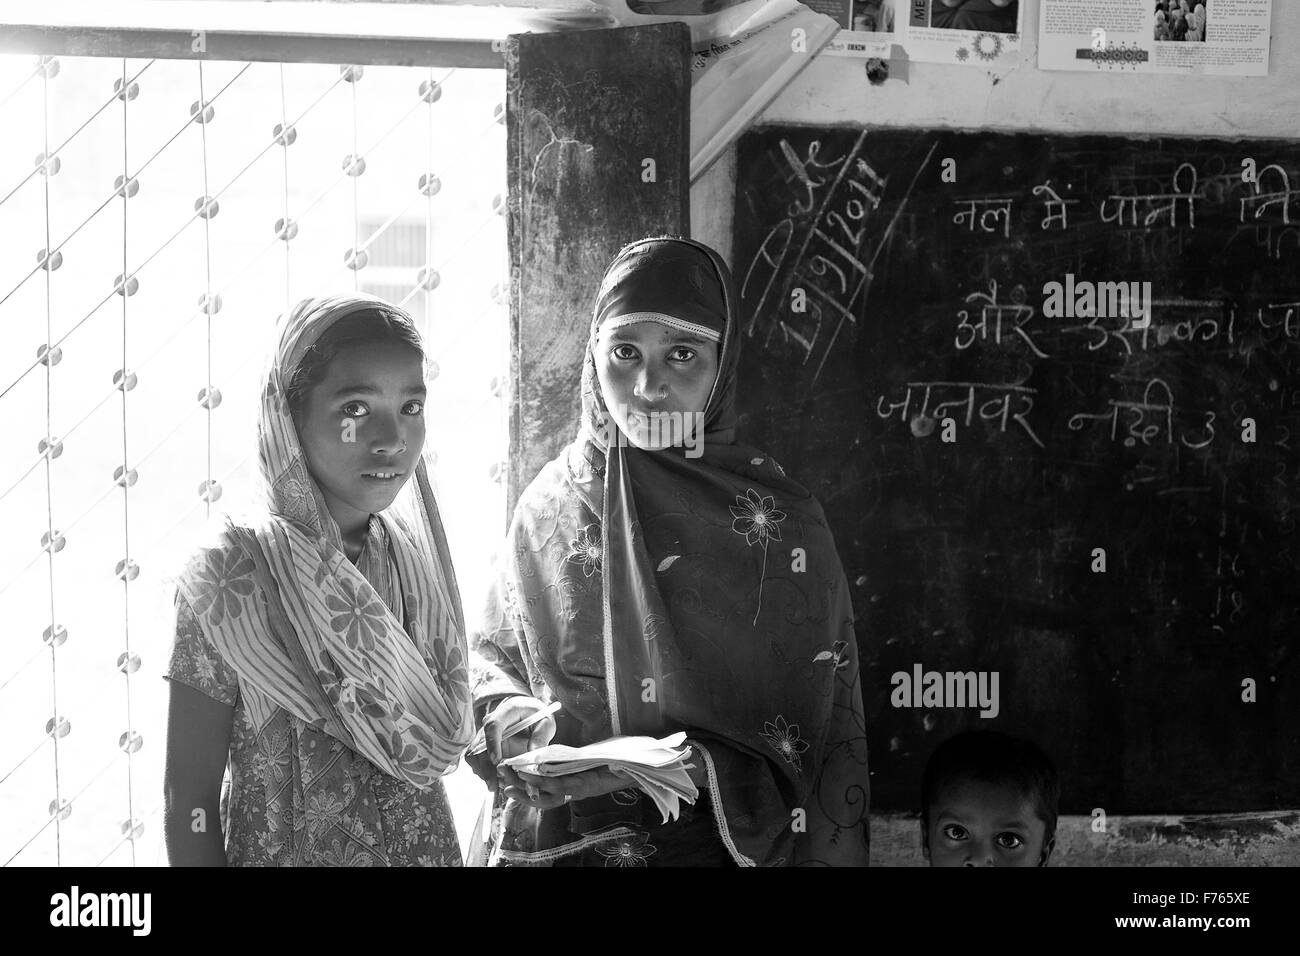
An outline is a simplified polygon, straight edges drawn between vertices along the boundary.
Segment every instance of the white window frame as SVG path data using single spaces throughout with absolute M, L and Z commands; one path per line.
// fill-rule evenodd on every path
M 459 0 L 453 3 L 307 3 L 294 0 L 259 2 L 248 0 L 55 0 L 15 3 L 0 4 L 0 53 L 107 57 L 340 63 L 468 68 L 504 68 L 505 38 L 512 33 L 612 25 L 609 17 L 593 12 L 594 6 L 582 0 L 527 0 L 514 7 L 488 6 L 497 0 Z

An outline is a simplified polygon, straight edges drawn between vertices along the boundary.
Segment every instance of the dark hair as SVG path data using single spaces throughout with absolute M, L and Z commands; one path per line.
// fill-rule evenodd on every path
M 1031 741 L 995 731 L 980 730 L 960 733 L 950 738 L 936 748 L 927 762 L 923 777 L 922 822 L 928 833 L 929 811 L 944 786 L 962 778 L 1012 786 L 1020 793 L 1033 801 L 1037 815 L 1046 823 L 1045 842 L 1053 837 L 1057 820 L 1060 786 L 1057 771 L 1047 756 Z
M 336 322 L 307 348 L 285 387 L 286 398 L 293 418 L 297 423 L 305 407 L 310 390 L 324 379 L 330 362 L 342 351 L 350 347 L 380 343 L 394 343 L 408 346 L 416 351 L 423 362 L 425 355 L 418 332 L 409 322 L 386 310 L 377 307 L 357 311 Z

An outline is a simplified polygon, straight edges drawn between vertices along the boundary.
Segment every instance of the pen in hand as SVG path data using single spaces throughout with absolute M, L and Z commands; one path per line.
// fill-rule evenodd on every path
M 533 727 L 546 718 L 559 712 L 561 705 L 558 700 L 505 728 L 501 733 L 500 738 L 503 741 Z M 486 752 L 487 744 L 485 735 L 482 740 L 476 741 L 467 752 L 467 756 L 478 756 Z

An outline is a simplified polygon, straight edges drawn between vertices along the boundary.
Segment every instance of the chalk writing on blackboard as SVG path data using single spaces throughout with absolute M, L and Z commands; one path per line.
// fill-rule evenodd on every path
M 1126 357 L 1172 345 L 1195 343 L 1239 348 L 1229 354 L 1248 359 L 1251 352 L 1263 345 L 1290 343 L 1300 345 L 1300 300 L 1253 305 L 1247 300 L 1233 304 L 1227 299 L 1149 298 L 1145 305 L 1124 309 L 1096 308 L 1085 324 L 1030 324 L 1046 314 L 1023 302 L 999 302 L 999 285 L 996 279 L 988 280 L 989 292 L 974 291 L 963 297 L 967 308 L 959 308 L 953 343 L 958 353 L 980 345 L 1026 348 L 1037 358 L 1048 359 L 1059 353 L 1046 350 L 1056 335 L 1077 335 L 1088 352 L 1096 352 L 1114 344 Z M 1133 315 L 1147 310 L 1160 320 L 1139 328 L 1128 322 Z M 1243 324 L 1242 334 L 1237 331 L 1239 318 Z
M 1280 687 L 1297 673 L 1289 642 L 1300 621 L 1300 144 L 785 127 L 758 131 L 740 142 L 736 202 L 737 276 L 751 268 L 744 304 L 751 309 L 768 289 L 742 359 L 744 428 L 759 443 L 785 452 L 824 506 L 853 587 L 862 660 L 879 676 L 943 654 L 964 668 L 1014 671 L 1024 692 L 1008 698 L 998 719 L 1039 734 L 1054 752 L 1071 754 L 1073 775 L 1098 797 L 1081 807 L 1243 810 L 1295 803 L 1300 791 L 1273 751 L 1246 753 L 1240 742 L 1254 734 L 1290 740 L 1300 722 L 1296 701 L 1278 696 L 1246 720 L 1230 709 L 1186 707 L 1184 701 L 1234 698 L 1237 677 L 1267 660 Z M 960 721 L 932 727 L 888 703 L 888 687 L 868 703 L 869 730 L 882 755 L 881 805 L 911 807 L 934 731 L 956 731 Z M 810 277 L 852 311 L 832 352 L 826 349 L 840 315 L 816 295 L 822 319 L 790 313 L 790 290 Z M 852 193 L 842 180 L 818 219 L 841 166 L 881 200 L 858 222 L 842 209 Z M 930 150 L 961 168 L 960 187 L 927 169 L 898 211 L 911 173 Z M 831 237 L 872 273 L 849 302 L 862 274 L 813 230 Z M 1086 555 L 1103 545 L 1110 575 L 1089 574 Z M 1091 284 L 1095 310 L 1068 293 L 1070 278 Z M 1152 321 L 1133 329 L 1135 282 Z M 816 277 L 806 264 L 815 253 L 841 268 L 846 282 L 828 266 Z M 1128 284 L 1128 308 L 1109 305 L 1115 284 Z M 786 152 L 807 163 L 809 183 L 791 171 Z M 1051 282 L 1062 285 L 1062 308 L 1046 308 Z M 854 148 L 877 179 L 853 175 Z M 830 213 L 835 210 L 863 244 L 855 248 Z M 1117 767 L 1156 767 L 1152 774 L 1116 776 Z M 1253 180 L 1240 175 L 1244 155 L 1257 161 Z M 958 444 L 944 444 L 945 421 L 955 424 Z M 799 345 L 781 322 L 812 344 Z
M 1067 426 L 1076 431 L 1083 428 L 1087 420 L 1102 421 L 1109 417 L 1111 421 L 1110 440 L 1116 439 L 1121 410 L 1127 417 L 1127 433 L 1122 442 L 1132 448 L 1139 441 L 1145 446 L 1161 434 L 1161 425 L 1157 422 L 1145 424 L 1149 414 L 1154 418 L 1164 415 L 1164 432 L 1168 443 L 1174 442 L 1174 400 L 1169 385 L 1161 378 L 1153 378 L 1146 385 L 1140 401 L 1108 400 L 1109 411 L 1099 413 L 1077 412 L 1068 419 Z M 1197 442 L 1189 442 L 1184 434 L 1178 437 L 1184 446 L 1193 449 L 1203 448 L 1213 439 L 1213 413 L 1207 413 L 1209 437 Z
M 1129 229 L 1112 233 L 1122 241 L 1122 253 L 1121 264 L 1149 269 L 1152 265 L 1168 261 L 1172 257 L 1180 256 L 1184 253 L 1188 237 L 1181 231 L 1141 229 Z
M 1102 223 L 1149 229 L 1166 216 L 1169 229 L 1179 229 L 1178 209 L 1180 204 L 1186 204 L 1187 227 L 1195 229 L 1195 201 L 1206 197 L 1204 191 L 1198 189 L 1198 170 L 1193 163 L 1183 162 L 1175 169 L 1168 189 L 1173 191 L 1141 193 L 1112 193 L 1103 197 L 1098 206 L 1098 217 Z M 1004 238 L 1011 238 L 1015 198 L 998 195 L 965 197 L 950 202 L 959 209 L 952 219 L 953 224 L 966 227 L 967 231 L 974 232 L 977 226 L 983 233 L 997 233 L 999 221 Z M 1069 230 L 1069 206 L 1079 204 L 1080 200 L 1062 198 L 1049 180 L 1033 187 L 1032 191 L 1046 207 L 1046 214 L 1039 224 L 1041 231 L 1056 226 L 1063 231 Z M 1285 191 L 1259 195 L 1242 200 L 1242 222 L 1246 203 L 1259 199 L 1261 209 L 1280 203 L 1284 209 L 1292 193 Z
M 891 237 L 918 177 L 930 161 L 934 147 L 925 156 L 889 222 L 882 229 L 872 216 L 880 205 L 889 178 L 878 173 L 865 154 L 866 131 L 862 131 L 844 156 L 823 156 L 821 141 L 813 139 L 802 156 L 783 137 L 778 148 L 788 182 L 797 182 L 799 195 L 786 209 L 787 216 L 771 227 L 746 268 L 741 286 L 742 299 L 757 295 L 746 334 L 752 338 L 761 331 L 765 348 L 779 332 L 783 342 L 794 344 L 803 353 L 802 362 L 806 365 L 817 351 L 822 355 L 812 376 L 815 381 L 846 322 L 856 326 L 857 310 L 869 291 L 876 259 Z M 784 299 L 793 288 L 804 289 L 806 307 L 803 313 L 783 308 Z
M 1189 228 L 1195 229 L 1195 199 L 1200 195 L 1197 191 L 1198 171 L 1192 163 L 1184 162 L 1178 166 L 1173 175 L 1172 193 L 1158 193 L 1143 195 L 1121 195 L 1113 194 L 1105 198 L 1100 205 L 1099 216 L 1103 222 L 1122 224 L 1126 210 L 1131 218 L 1130 225 L 1137 227 L 1138 202 L 1144 202 L 1148 209 L 1141 225 L 1148 228 L 1154 225 L 1162 215 L 1168 215 L 1170 228 L 1178 229 L 1177 211 L 1179 202 L 1186 202 Z M 1108 213 L 1108 206 L 1113 202 L 1118 204 L 1118 211 Z M 1188 187 L 1185 191 L 1181 185 Z
M 1293 191 L 1290 186 L 1290 180 L 1286 171 L 1278 164 L 1270 164 L 1260 170 L 1251 183 L 1255 193 L 1240 200 L 1240 220 L 1245 223 L 1248 204 L 1255 209 L 1253 219 L 1259 220 L 1270 207 L 1279 206 L 1281 224 L 1290 224 L 1290 204 L 1293 197 L 1300 196 L 1300 191 Z M 1266 176 L 1272 179 L 1280 180 L 1280 187 L 1265 193 L 1263 184 Z
M 955 341 L 956 348 L 960 351 L 975 343 L 977 337 L 987 341 L 989 317 L 994 319 L 993 331 L 994 343 L 1000 345 L 1002 341 L 1003 319 L 1006 315 L 1010 320 L 1010 332 L 1019 335 L 1035 355 L 1041 358 L 1049 358 L 1048 354 L 1040 349 L 1024 328 L 1036 315 L 1036 310 L 1031 306 L 1024 304 L 1000 304 L 997 300 L 998 289 L 996 280 L 990 280 L 990 293 L 976 291 L 966 297 L 966 303 L 979 303 L 979 322 L 975 324 L 969 322 L 970 314 L 965 308 L 958 312 L 959 320 Z M 963 339 L 963 332 L 968 336 Z
M 1295 250 L 1300 250 L 1300 228 L 1293 227 L 1277 229 L 1271 223 L 1266 225 L 1254 227 L 1253 232 L 1256 244 L 1266 250 L 1274 259 L 1281 259 L 1284 242 L 1289 238 L 1292 246 Z
M 1034 187 L 1033 192 L 1035 196 L 1047 195 L 1051 197 L 1043 200 L 1047 213 L 1040 224 L 1040 229 L 1047 230 L 1054 225 L 1059 225 L 1062 230 L 1068 230 L 1068 207 L 1081 201 L 1071 199 L 1063 200 L 1060 196 L 1051 186 L 1051 180 L 1049 180 Z
M 948 409 L 966 406 L 965 425 L 970 426 L 974 419 L 977 391 L 1002 393 L 991 399 L 987 399 L 979 405 L 979 416 L 984 421 L 1000 421 L 999 431 L 1007 431 L 1009 419 L 1015 421 L 1040 448 L 1045 447 L 1027 420 L 1027 416 L 1033 409 L 1036 389 L 1022 385 L 973 382 L 923 381 L 905 383 L 906 392 L 902 401 L 891 403 L 886 411 L 882 404 L 887 397 L 882 394 L 877 400 L 877 414 L 884 419 L 891 417 L 896 410 L 900 413 L 900 421 L 911 424 L 916 419 L 937 419 L 949 416 Z M 930 403 L 933 392 L 946 389 L 965 390 L 965 397 L 938 402 L 931 408 Z M 909 418 L 914 389 L 924 389 L 924 397 L 920 408 Z M 1010 414 L 1014 399 L 1019 407 L 1015 415 Z
M 1011 216 L 1014 199 L 1006 198 L 989 199 L 985 198 L 954 199 L 954 205 L 968 207 L 963 211 L 959 211 L 953 218 L 953 223 L 960 225 L 968 222 L 970 231 L 974 231 L 977 222 L 983 232 L 992 233 L 997 231 L 997 219 L 1001 219 L 1003 223 L 1002 230 L 1005 238 L 1010 236 Z M 980 207 L 978 218 L 976 214 L 976 206 Z M 988 225 L 991 219 L 993 226 Z

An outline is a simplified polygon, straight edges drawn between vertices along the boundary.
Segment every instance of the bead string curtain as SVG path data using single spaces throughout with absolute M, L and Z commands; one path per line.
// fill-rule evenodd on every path
M 440 465 L 437 477 L 468 616 L 478 607 L 502 521 L 501 461 L 507 445 L 501 391 L 506 356 L 504 71 L 361 65 L 0 56 L 0 119 L 10 138 L 0 158 L 0 412 L 7 426 L 0 466 L 0 521 L 12 534 L 0 560 L 0 613 L 7 624 L 0 660 L 0 861 L 8 865 L 150 865 L 161 862 L 161 784 L 172 595 L 165 585 L 206 523 L 247 503 L 255 467 L 257 386 L 276 317 L 301 297 L 352 288 L 384 294 L 416 316 L 430 358 L 429 445 Z

